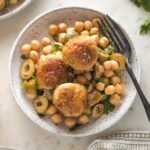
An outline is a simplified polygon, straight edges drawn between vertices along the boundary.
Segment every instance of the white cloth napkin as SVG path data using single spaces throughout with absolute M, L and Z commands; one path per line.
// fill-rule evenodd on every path
M 101 138 L 103 139 L 98 139 L 93 142 L 88 148 L 88 150 L 150 150 L 150 131 L 127 131 L 125 132 L 117 133 L 107 136 Z

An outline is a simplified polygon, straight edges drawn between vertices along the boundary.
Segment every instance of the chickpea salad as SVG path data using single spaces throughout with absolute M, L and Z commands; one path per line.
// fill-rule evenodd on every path
M 106 37 L 102 35 L 101 31 L 98 27 L 98 23 L 101 20 L 96 18 L 90 21 L 76 21 L 72 27 L 68 26 L 66 23 L 52 24 L 49 25 L 48 29 L 49 37 L 44 37 L 40 40 L 34 39 L 29 43 L 24 43 L 20 49 L 23 61 L 20 66 L 19 73 L 22 80 L 21 84 L 24 92 L 39 116 L 49 118 L 55 125 L 64 124 L 68 127 L 70 131 L 74 130 L 81 126 L 83 126 L 91 121 L 95 120 L 113 111 L 115 107 L 119 105 L 122 101 L 122 96 L 125 90 L 124 86 L 121 79 L 120 72 L 124 71 L 125 67 L 125 58 L 121 53 L 116 53 L 112 42 Z
M 17 3 L 21 0 L 0 0 L 0 12 L 4 10 L 10 9 L 8 8 L 11 6 L 15 6 L 13 5 L 19 4 Z

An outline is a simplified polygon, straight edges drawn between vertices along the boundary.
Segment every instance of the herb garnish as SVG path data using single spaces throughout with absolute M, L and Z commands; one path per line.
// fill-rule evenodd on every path
M 150 18 L 146 20 L 145 21 L 141 26 L 140 29 L 140 34 L 143 34 L 150 33 Z

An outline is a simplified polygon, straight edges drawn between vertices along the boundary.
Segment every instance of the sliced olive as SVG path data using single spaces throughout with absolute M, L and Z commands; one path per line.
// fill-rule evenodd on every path
M 107 60 L 109 58 L 109 54 L 104 53 L 100 51 L 98 51 L 98 54 L 99 62 L 103 62 Z
M 101 93 L 99 91 L 95 90 L 89 95 L 89 102 L 88 100 L 89 107 L 91 107 L 100 102 L 101 98 Z
M 101 20 L 98 18 L 96 18 L 92 20 L 93 25 L 95 26 L 93 27 L 98 27 L 99 29 L 99 24 L 101 24 Z
M 37 113 L 43 113 L 47 110 L 48 106 L 48 99 L 44 96 L 39 96 L 34 100 L 33 105 Z
M 117 61 L 119 64 L 119 69 L 117 70 L 124 70 L 125 68 L 125 56 L 119 53 L 113 53 L 110 57 L 110 59 Z
M 22 64 L 21 63 L 19 74 L 20 72 L 20 76 L 24 79 L 30 79 L 32 76 L 35 70 L 35 66 L 33 61 L 30 59 L 25 60 Z
M 24 89 L 31 88 L 35 88 L 35 80 L 33 79 L 29 80 L 25 80 L 23 83 L 23 87 Z
M 101 117 L 104 113 L 104 106 L 102 104 L 98 104 L 94 106 L 92 112 L 92 118 L 97 118 Z

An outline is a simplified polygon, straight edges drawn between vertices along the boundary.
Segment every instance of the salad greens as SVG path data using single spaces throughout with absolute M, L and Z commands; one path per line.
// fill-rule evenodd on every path
M 150 33 L 150 18 L 146 20 L 145 21 L 141 26 L 140 29 L 140 34 L 143 34 Z
M 150 0 L 130 0 L 132 1 L 139 7 L 143 7 L 146 11 L 150 12 Z M 143 34 L 150 33 L 150 18 L 146 20 L 145 21 L 141 26 L 140 29 L 140 34 Z
M 143 7 L 145 10 L 150 12 L 150 0 L 130 0 L 132 1 L 139 7 Z

